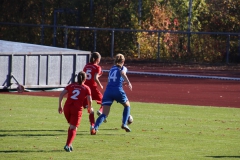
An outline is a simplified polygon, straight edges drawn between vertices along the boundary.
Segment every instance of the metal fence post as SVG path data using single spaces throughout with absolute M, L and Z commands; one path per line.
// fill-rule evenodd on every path
M 238 36 L 239 38 L 239 40 L 238 43 L 239 41 L 238 46 L 238 59 L 240 62 L 240 32 Z
M 76 31 L 76 35 L 75 38 L 76 36 L 75 45 L 76 49 L 79 49 L 79 37 L 80 31 L 78 28 Z M 81 25 L 79 23 L 79 10 L 77 13 L 77 25 Z
M 97 32 L 98 31 L 94 30 L 94 47 L 93 52 L 96 52 L 96 46 L 97 44 L 96 45 L 97 41 L 96 43 L 97 36 Z
M 55 9 L 54 12 L 54 28 L 53 41 L 53 46 L 56 46 L 56 28 L 57 18 L 57 14 L 56 16 L 57 13 Z
M 65 30 L 64 41 L 64 47 L 67 48 L 68 48 L 68 44 L 67 46 L 68 40 L 68 28 L 66 27 L 63 29 Z
M 158 47 L 157 56 L 157 60 L 160 61 L 160 31 L 158 31 Z
M 227 43 L 226 56 L 226 62 L 228 65 L 229 61 L 229 57 L 230 43 L 230 35 L 228 33 L 227 37 L 228 35 L 227 39 Z
M 11 86 L 11 81 L 13 66 L 13 54 L 9 56 L 9 68 L 7 78 L 7 87 Z
M 114 29 L 112 30 L 111 41 L 111 56 L 113 59 L 114 49 Z
M 191 36 L 191 25 L 192 11 L 192 0 L 189 0 L 189 10 L 188 17 L 189 15 L 188 24 L 188 51 L 190 54 L 191 50 L 191 46 L 190 48 L 191 42 L 190 38 Z
M 72 82 L 75 82 L 76 72 L 78 70 L 77 67 L 77 54 L 75 54 L 74 57 L 73 69 L 72 78 Z
M 76 49 L 80 49 L 80 48 L 79 44 L 80 46 L 79 41 L 80 30 L 78 29 L 76 29 L 76 34 L 75 47 Z
M 142 9 L 142 0 L 139 0 L 138 4 L 139 2 L 138 7 L 138 17 L 139 15 L 138 19 L 139 17 L 138 21 L 138 25 L 141 25 Z
M 44 45 L 44 27 L 45 26 L 41 25 L 41 45 Z
M 42 19 L 41 32 L 41 45 L 44 45 L 44 26 L 43 26 L 45 22 L 44 21 L 45 14 L 44 7 L 44 0 L 42 0 Z
M 93 10 L 94 4 L 94 0 L 90 0 L 90 23 L 92 27 L 93 21 Z
M 140 58 L 140 48 L 141 46 L 139 42 L 137 43 L 138 53 L 138 58 Z

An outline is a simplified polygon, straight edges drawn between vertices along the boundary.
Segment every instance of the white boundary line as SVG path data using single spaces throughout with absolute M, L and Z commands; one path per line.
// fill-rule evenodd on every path
M 145 72 L 131 71 L 126 72 L 129 74 L 135 74 L 146 75 L 161 76 L 177 77 L 188 78 L 193 78 L 208 79 L 226 80 L 240 81 L 240 78 L 230 77 L 213 76 L 203 76 L 197 75 L 181 74 L 177 74 L 165 73 L 149 72 Z M 109 72 L 109 70 L 103 70 L 103 72 Z

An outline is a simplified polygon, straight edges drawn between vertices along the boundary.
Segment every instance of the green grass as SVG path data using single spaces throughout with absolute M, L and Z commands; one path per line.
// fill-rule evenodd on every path
M 58 97 L 41 97 L 17 95 L 10 95 L 0 94 L 0 160 L 16 160 L 53 159 L 57 160 L 66 159 L 80 159 L 119 160 L 123 159 L 138 160 L 161 160 L 190 160 L 213 159 L 219 159 L 223 160 L 228 159 L 240 159 L 240 109 L 232 108 L 207 107 L 144 103 L 131 103 L 131 112 L 135 122 L 129 126 L 133 132 L 127 133 L 120 128 L 122 111 L 122 105 L 115 103 L 112 107 L 111 112 L 108 118 L 108 122 L 101 125 L 97 136 L 90 136 L 89 129 L 88 115 L 85 109 L 81 124 L 78 130 L 77 135 L 73 143 L 74 151 L 70 153 L 65 152 L 63 148 L 66 142 L 68 125 L 63 115 L 58 114 Z M 99 108 L 94 102 L 95 110 Z

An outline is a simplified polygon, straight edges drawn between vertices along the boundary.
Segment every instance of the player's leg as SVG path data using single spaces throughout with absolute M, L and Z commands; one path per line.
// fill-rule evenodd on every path
M 94 110 L 92 107 L 90 114 L 89 112 L 89 116 L 90 128 L 92 128 L 93 127 L 95 123 Z M 87 103 L 87 98 L 85 98 L 83 104 L 85 110 L 87 107 L 88 101 Z
M 97 118 L 94 128 L 96 130 L 98 130 L 99 127 L 106 118 L 108 115 L 110 111 L 110 106 L 108 105 L 104 105 L 103 108 L 103 113 Z
M 70 126 L 68 130 L 68 135 L 67 139 L 66 144 L 64 147 L 64 148 L 67 152 L 71 152 L 73 150 L 72 143 L 76 136 L 77 128 L 76 126 L 70 124 Z
M 95 124 L 94 110 L 95 109 L 91 108 L 91 113 L 90 111 L 89 116 L 90 128 L 93 128 Z
M 63 112 L 66 119 L 69 124 L 70 124 L 71 120 L 71 116 L 70 107 L 72 106 L 64 106 L 63 110 L 65 111 Z M 65 151 L 70 152 L 71 152 L 71 146 L 70 148 L 71 144 L 69 143 L 70 139 L 71 134 L 70 136 L 71 133 L 69 132 L 71 132 L 70 127 L 69 125 L 68 129 L 68 133 L 66 145 L 64 147 Z
M 78 127 L 81 121 L 82 113 L 82 111 L 77 111 L 73 109 L 74 110 L 70 112 L 72 113 L 76 113 L 75 114 L 71 114 L 70 119 L 68 121 L 70 125 L 68 130 L 68 134 L 66 144 L 64 147 L 64 148 L 67 152 L 71 152 L 73 150 L 72 143 L 76 136 L 77 130 Z M 71 108 L 73 108 L 72 106 Z M 64 113 L 65 115 L 65 112 Z
M 131 131 L 129 127 L 127 126 L 128 122 L 127 124 L 128 120 L 128 118 L 130 114 L 130 102 L 128 101 L 124 103 L 123 102 L 124 110 L 123 108 L 122 122 L 122 129 L 125 129 L 126 132 L 130 132 Z
M 102 104 L 97 112 L 97 114 L 99 117 L 102 113 L 103 111 L 103 107 Z
M 95 89 L 93 93 L 92 91 L 92 100 L 95 100 L 98 105 L 99 103 L 100 107 L 98 111 L 97 110 L 97 115 L 100 116 L 102 114 L 103 108 L 101 104 L 102 104 L 102 100 L 103 96 L 101 92 L 97 89 Z
M 98 111 L 97 110 L 97 115 L 100 116 L 103 112 L 103 106 L 100 104 L 102 104 L 102 100 L 103 96 L 101 92 L 96 88 L 95 88 L 93 93 L 92 91 L 92 99 L 96 101 L 98 105 L 99 103 L 100 105 L 100 107 Z M 104 121 L 106 124 L 107 120 L 107 119 L 105 119 Z
M 97 115 L 100 116 L 103 112 L 103 107 L 102 104 L 100 108 L 97 112 Z M 106 123 L 107 123 L 107 117 L 106 117 L 103 122 Z
M 129 123 L 127 123 L 129 115 L 130 115 L 130 103 L 125 92 L 123 91 L 125 90 L 120 90 L 118 94 L 118 96 L 116 100 L 117 101 L 119 102 L 124 106 L 122 118 L 122 124 L 121 128 L 124 129 L 125 129 L 126 132 L 130 132 L 131 131 L 129 127 L 126 125 Z
M 103 113 L 97 118 L 94 128 L 92 130 L 91 134 L 94 135 L 95 135 L 97 130 L 98 130 L 99 127 L 106 118 L 108 115 L 110 111 L 110 107 L 112 104 L 114 99 L 112 97 L 112 91 L 110 91 L 106 90 L 103 97 L 102 101 L 103 109 Z

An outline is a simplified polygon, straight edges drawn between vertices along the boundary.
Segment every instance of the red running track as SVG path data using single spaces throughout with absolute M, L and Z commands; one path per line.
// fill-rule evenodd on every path
M 201 106 L 229 107 L 240 108 L 240 82 L 238 81 L 221 80 L 209 79 L 187 78 L 160 76 L 151 76 L 141 75 L 127 74 L 133 86 L 133 91 L 129 91 L 127 87 L 125 89 L 129 98 L 130 102 L 149 102 L 171 104 L 179 104 Z M 39 92 L 26 92 L 22 93 L 10 92 L 0 92 L 0 94 L 14 94 L 25 95 L 48 96 L 59 96 L 59 92 L 41 91 Z M 107 73 L 104 73 L 100 79 L 105 88 L 107 79 Z

